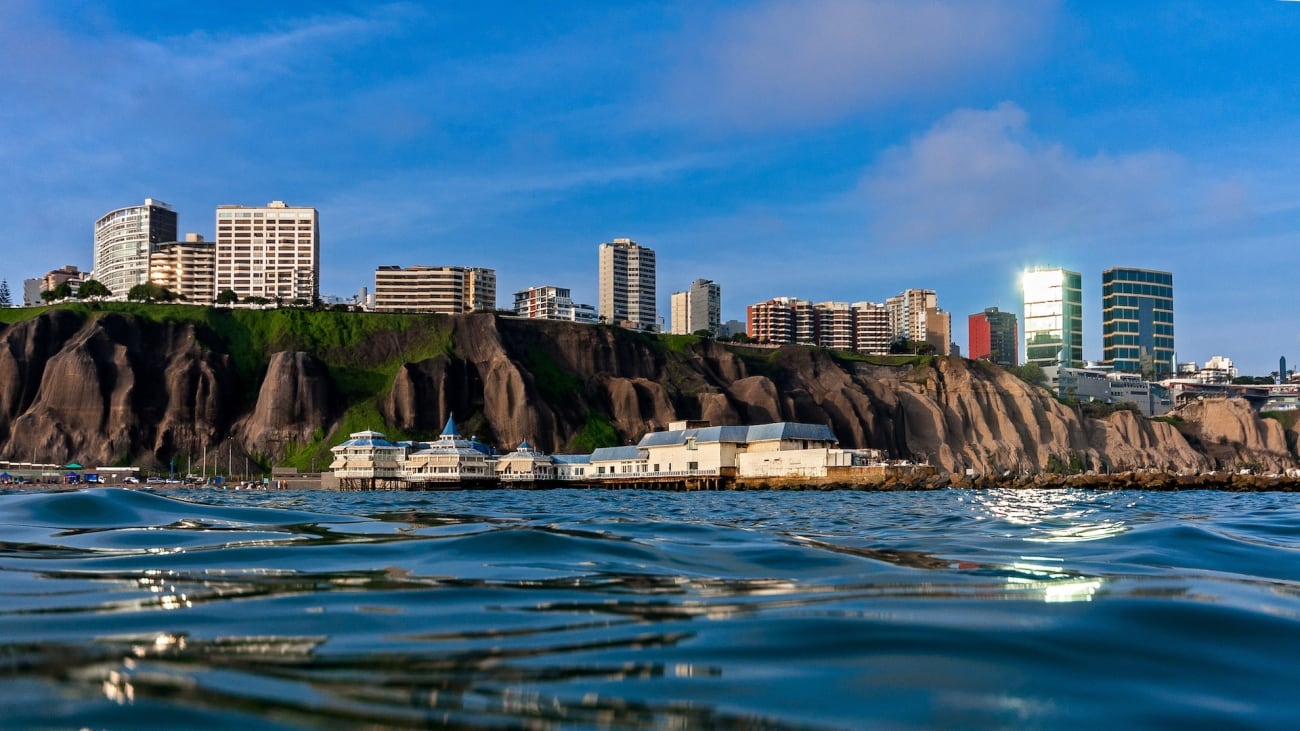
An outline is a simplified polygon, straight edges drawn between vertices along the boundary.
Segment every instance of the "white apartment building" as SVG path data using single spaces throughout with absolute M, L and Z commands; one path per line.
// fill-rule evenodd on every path
M 272 301 L 314 303 L 319 297 L 319 217 L 316 208 L 292 207 L 281 201 L 273 201 L 264 207 L 220 205 L 216 213 L 216 248 L 215 297 L 227 290 L 232 290 L 240 300 L 250 297 L 261 297 Z
M 164 242 L 153 246 L 149 258 L 149 281 L 168 290 L 187 302 L 197 304 L 212 304 L 215 300 L 215 280 L 216 258 L 214 242 L 206 241 L 199 234 L 189 233 L 184 241 Z
M 915 342 L 925 342 L 931 344 L 939 355 L 949 354 L 951 339 L 951 320 L 949 314 L 938 307 L 935 290 L 919 289 L 908 289 L 887 299 L 885 304 L 891 338 L 902 337 Z
M 696 279 L 687 290 L 671 294 L 671 325 L 670 332 L 674 334 L 691 334 L 704 329 L 717 336 L 721 328 L 721 303 L 720 286 L 711 280 Z
M 627 238 L 616 238 L 611 242 L 601 244 L 599 250 L 599 315 L 607 322 L 647 331 L 658 329 L 656 303 L 656 265 L 655 252 Z
M 492 311 L 496 309 L 496 274 L 494 269 L 473 267 L 416 265 L 411 267 L 381 266 L 375 270 L 374 309 L 378 311 L 456 314 L 480 311 Z
M 591 324 L 597 322 L 598 318 L 595 309 L 591 305 L 573 303 L 569 289 L 551 286 L 535 286 L 516 292 L 514 296 L 514 313 L 524 318 L 570 321 Z
M 93 278 L 106 286 L 114 297 L 124 299 L 132 287 L 147 282 L 149 275 L 149 258 L 152 245 L 177 240 L 177 214 L 169 205 L 151 198 L 146 198 L 142 205 L 121 208 L 108 212 L 94 223 Z

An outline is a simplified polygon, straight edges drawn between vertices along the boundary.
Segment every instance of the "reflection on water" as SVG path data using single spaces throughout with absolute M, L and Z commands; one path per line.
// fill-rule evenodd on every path
M 399 495 L 187 492 L 165 497 L 140 490 L 0 495 L 0 715 L 6 727 L 281 726 L 694 729 L 1085 726 L 1103 718 L 1127 726 L 1293 726 L 1300 716 L 1290 698 L 1300 672 L 1290 658 L 1300 651 L 1300 570 L 1293 558 L 1300 513 L 1285 495 L 1168 494 L 1007 491 L 888 494 L 508 492 Z

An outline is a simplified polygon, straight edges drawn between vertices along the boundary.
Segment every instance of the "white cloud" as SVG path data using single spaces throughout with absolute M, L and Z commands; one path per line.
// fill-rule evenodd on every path
M 836 120 L 860 110 L 947 91 L 963 83 L 979 83 L 1024 60 L 1042 44 L 1055 16 L 1055 3 L 1037 0 L 994 0 L 968 3 L 945 0 L 816 0 L 808 3 L 778 0 L 724 15 L 714 27 L 686 37 L 685 61 L 672 76 L 667 96 L 680 115 L 690 120 L 702 119 L 723 126 L 753 129 L 821 123 Z
M 906 145 L 885 151 L 863 182 L 874 216 L 877 235 L 891 241 L 932 242 L 955 236 L 971 242 L 996 237 L 1005 245 L 1048 240 L 1101 240 L 1119 232 L 1134 232 L 1168 225 L 1172 219 L 1186 214 L 1190 206 L 1186 163 L 1177 155 L 1156 150 L 1116 155 L 1077 153 L 1058 143 L 1042 140 L 1031 131 L 1025 111 L 1013 103 L 1004 103 L 990 110 L 960 110 L 952 113 Z

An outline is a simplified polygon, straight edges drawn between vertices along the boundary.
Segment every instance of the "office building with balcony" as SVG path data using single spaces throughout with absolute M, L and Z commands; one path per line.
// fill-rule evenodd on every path
M 380 266 L 375 271 L 374 306 L 375 311 L 457 314 L 481 311 L 493 311 L 496 307 L 496 270 L 487 268 L 452 266 L 429 266 L 417 265 L 404 268 L 397 266 Z
M 147 197 L 141 205 L 124 207 L 108 212 L 94 223 L 93 277 L 107 288 L 114 297 L 124 299 L 131 288 L 148 281 L 150 251 L 154 244 L 177 240 L 177 213 L 168 204 Z
M 605 322 L 645 331 L 658 330 L 658 319 L 656 307 L 656 259 L 654 251 L 627 238 L 616 238 L 611 242 L 599 246 L 599 294 L 598 307 L 599 315 Z
M 1173 275 L 1169 272 L 1130 268 L 1111 268 L 1102 272 L 1102 295 L 1103 361 L 1118 372 L 1138 373 L 1149 378 L 1162 378 L 1175 373 Z

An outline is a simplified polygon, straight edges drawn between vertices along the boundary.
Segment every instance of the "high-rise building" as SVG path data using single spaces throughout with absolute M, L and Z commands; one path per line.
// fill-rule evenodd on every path
M 380 266 L 375 271 L 374 307 L 376 311 L 424 312 L 451 314 L 496 310 L 496 274 L 494 269 L 456 266 L 425 266 L 417 265 L 405 268 L 398 266 Z
M 1024 306 L 1025 362 L 1045 367 L 1054 366 L 1077 367 L 1082 366 L 1082 299 L 1081 278 L 1079 273 L 1060 268 L 1036 268 L 1023 271 L 1022 280 Z
M 754 304 L 747 307 L 747 333 L 756 343 L 777 345 L 790 344 L 795 343 L 795 304 L 798 300 L 788 297 L 777 297 L 764 302 Z
M 199 234 L 189 233 L 185 240 L 155 244 L 152 248 L 149 260 L 149 279 L 153 284 L 163 287 L 187 302 L 198 304 L 212 304 L 215 300 L 215 278 L 216 258 L 214 242 L 206 241 Z
M 883 304 L 863 301 L 852 304 L 856 319 L 856 351 L 871 355 L 884 355 L 889 353 L 891 336 L 889 328 L 889 315 L 887 307 Z
M 34 306 L 42 303 L 40 296 L 41 292 L 44 291 L 42 286 L 43 280 L 39 278 L 30 278 L 24 279 L 23 286 L 23 300 L 24 306 Z
M 949 314 L 937 306 L 937 296 L 934 290 L 920 289 L 909 289 L 887 299 L 885 305 L 888 315 L 890 335 L 892 339 L 904 339 L 914 342 L 924 342 L 933 346 L 935 354 L 948 355 L 951 338 L 951 320 Z
M 999 311 L 998 307 L 988 307 L 983 312 L 973 314 L 968 317 L 968 357 L 974 360 L 986 359 L 1005 367 L 1012 367 L 1018 365 L 1018 337 L 1016 316 L 1012 313 Z
M 777 345 L 791 344 L 812 345 L 835 349 L 873 354 L 887 354 L 889 350 L 888 314 L 884 305 L 870 302 L 826 302 L 814 304 L 806 300 L 787 297 L 779 297 L 747 307 L 748 333 L 756 342 Z
M 1170 272 L 1130 268 L 1111 268 L 1102 272 L 1103 361 L 1117 371 L 1143 374 L 1152 378 L 1164 377 L 1174 372 L 1174 331 L 1173 276 Z
M 675 334 L 691 334 L 705 329 L 716 336 L 721 328 L 721 301 L 719 285 L 710 280 L 698 279 L 693 282 L 688 290 L 673 293 L 671 299 L 671 332 Z
M 125 298 L 131 288 L 148 281 L 149 256 L 152 244 L 177 240 L 177 213 L 165 203 L 147 197 L 142 205 L 121 208 L 108 212 L 94 223 L 93 277 L 107 288 L 114 297 Z
M 216 296 L 227 290 L 233 291 L 238 298 L 258 297 L 290 303 L 314 303 L 319 297 L 319 217 L 316 208 L 292 207 L 281 201 L 273 201 L 263 208 L 233 205 L 218 206 L 216 214 Z M 167 241 L 175 241 L 174 233 Z
M 599 314 L 606 322 L 648 331 L 657 330 L 656 291 L 656 265 L 655 252 L 626 238 L 616 238 L 611 242 L 601 244 L 599 250 Z

